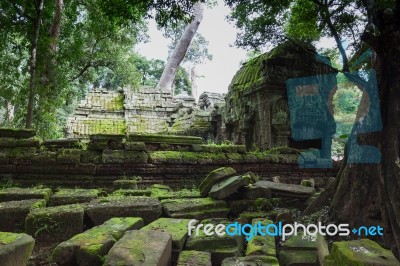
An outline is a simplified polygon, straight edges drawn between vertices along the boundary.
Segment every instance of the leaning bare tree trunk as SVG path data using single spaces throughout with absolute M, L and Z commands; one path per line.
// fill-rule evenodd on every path
M 191 42 L 203 18 L 204 8 L 204 3 L 197 2 L 194 6 L 194 18 L 192 22 L 186 26 L 185 30 L 182 35 L 178 43 L 169 59 L 165 67 L 161 77 L 157 85 L 158 89 L 172 90 L 172 87 L 178 67 L 184 58 Z
M 35 101 L 36 89 L 36 83 L 37 61 L 37 54 L 38 42 L 43 10 L 44 4 L 44 0 L 38 0 L 36 8 L 36 15 L 34 23 L 34 29 L 31 42 L 30 68 L 29 96 L 28 101 L 28 105 L 26 119 L 26 123 L 25 128 L 32 128 L 33 114 Z

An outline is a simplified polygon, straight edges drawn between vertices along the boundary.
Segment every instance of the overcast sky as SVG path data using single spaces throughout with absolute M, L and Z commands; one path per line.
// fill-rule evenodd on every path
M 223 0 L 218 0 L 218 5 L 210 9 L 205 9 L 203 21 L 200 24 L 198 32 L 202 34 L 209 42 L 209 53 L 213 55 L 213 60 L 205 62 L 204 64 L 197 67 L 198 75 L 203 77 L 197 79 L 198 87 L 197 97 L 204 91 L 224 93 L 228 92 L 228 87 L 233 77 L 240 67 L 240 62 L 246 58 L 246 50 L 234 47 L 237 32 L 236 28 L 225 19 L 231 10 L 223 4 Z M 166 60 L 168 55 L 168 47 L 169 41 L 162 36 L 162 32 L 158 30 L 154 21 L 150 21 L 149 30 L 150 42 L 137 45 L 137 51 L 149 59 L 157 59 Z M 325 40 L 316 47 L 327 46 L 332 46 L 333 42 L 329 40 Z

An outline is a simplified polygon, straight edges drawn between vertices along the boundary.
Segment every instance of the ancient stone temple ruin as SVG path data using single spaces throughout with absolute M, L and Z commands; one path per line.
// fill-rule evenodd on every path
M 296 142 L 291 139 L 291 134 L 286 83 L 287 79 L 335 73 L 335 70 L 326 63 L 326 58 L 322 61 L 312 45 L 287 42 L 268 52 L 249 61 L 237 72 L 232 81 L 227 95 L 206 92 L 199 96 L 198 104 L 193 97 L 186 95 L 178 95 L 173 97 L 170 91 L 162 91 L 150 88 L 142 88 L 137 90 L 127 89 L 116 92 L 97 90 L 91 91 L 85 100 L 83 100 L 73 116 L 69 118 L 67 127 L 68 137 L 79 138 L 101 133 L 116 134 L 160 134 L 189 135 L 202 137 L 205 142 L 221 143 L 226 140 L 236 144 L 243 144 L 249 149 L 256 148 L 263 150 L 281 146 L 287 146 L 299 148 L 320 148 L 321 144 L 316 140 L 301 142 Z M 324 117 L 326 110 L 320 109 L 315 114 Z M 331 128 L 332 123 L 325 126 Z M 329 132 L 335 132 L 333 127 Z
M 333 73 L 336 71 L 321 60 L 314 47 L 310 45 L 291 42 L 286 42 L 266 53 L 255 58 L 244 64 L 242 68 L 237 72 L 229 87 L 229 91 L 226 97 L 226 106 L 219 115 L 223 126 L 224 138 L 239 144 L 244 144 L 250 149 L 253 145 L 263 150 L 280 146 L 287 146 L 304 148 L 317 145 L 309 143 L 302 147 L 302 143 L 293 142 L 291 138 L 289 112 L 288 107 L 286 83 L 288 79 Z M 324 117 L 324 110 L 320 110 L 319 116 Z
M 67 124 L 67 137 L 72 138 L 82 138 L 97 134 L 168 134 L 189 135 L 200 136 L 206 139 L 212 137 L 210 109 L 216 104 L 223 101 L 223 97 L 211 97 L 213 102 L 208 102 L 209 111 L 202 110 L 203 105 L 197 106 L 194 98 L 186 94 L 181 94 L 173 97 L 171 91 L 165 91 L 149 88 L 143 88 L 136 90 L 130 89 L 126 89 L 118 91 L 94 90 L 90 92 L 86 98 L 82 100 L 73 116 L 69 117 Z

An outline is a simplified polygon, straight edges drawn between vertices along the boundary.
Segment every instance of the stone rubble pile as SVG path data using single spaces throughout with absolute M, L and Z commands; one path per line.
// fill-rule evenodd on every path
M 383 248 L 375 242 L 365 239 L 353 241 L 336 241 L 331 246 L 321 234 L 316 237 L 292 236 L 283 241 L 270 230 L 268 236 L 254 235 L 250 240 L 245 233 L 218 235 L 205 234 L 205 226 L 257 224 L 265 226 L 273 224 L 289 224 L 294 222 L 296 209 L 288 203 L 296 199 L 305 202 L 315 194 L 315 189 L 306 186 L 277 183 L 260 180 L 254 173 L 238 174 L 233 168 L 223 167 L 211 171 L 203 180 L 198 189 L 183 189 L 176 191 L 165 185 L 157 184 L 145 189 L 139 189 L 135 179 L 116 179 L 110 192 L 97 189 L 61 189 L 54 190 L 47 188 L 4 188 L 0 190 L 0 265 L 11 266 L 38 265 L 42 246 L 54 246 L 48 255 L 51 262 L 59 266 L 76 265 L 82 266 L 108 265 L 173 265 L 186 266 L 281 265 L 285 266 L 294 265 L 400 265 L 391 252 Z

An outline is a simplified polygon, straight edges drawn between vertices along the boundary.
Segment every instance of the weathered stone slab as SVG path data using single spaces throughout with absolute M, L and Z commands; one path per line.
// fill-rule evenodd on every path
M 162 200 L 161 203 L 163 207 L 163 210 L 166 216 L 174 218 L 180 218 L 195 219 L 200 220 L 210 218 L 225 218 L 229 211 L 225 202 L 224 201 L 216 200 L 209 198 L 199 198 L 195 199 L 172 199 Z
M 246 256 L 258 255 L 265 256 L 271 256 L 275 257 L 276 255 L 275 241 L 275 237 L 272 236 L 267 234 L 264 236 L 258 234 L 252 238 L 248 243 L 246 252 Z M 263 226 L 268 226 L 269 224 L 273 224 L 273 221 L 266 219 L 254 219 L 252 222 L 253 225 L 259 224 Z M 271 229 L 269 233 L 274 233 Z M 266 233 L 265 231 L 264 234 Z
M 107 256 L 104 266 L 118 266 L 122 265 L 127 266 L 147 265 L 162 266 L 169 266 L 171 262 L 172 243 L 172 239 L 170 234 L 163 232 L 150 230 L 150 231 L 133 230 L 131 231 L 127 231 L 124 235 L 111 249 Z
M 367 239 L 363 239 L 359 240 L 349 241 L 334 242 L 332 245 L 331 254 L 330 256 L 337 265 L 358 265 L 362 266 L 373 265 L 400 265 L 400 263 L 394 256 L 391 251 L 383 248 L 377 243 L 371 240 Z
M 146 197 L 104 197 L 92 201 L 87 205 L 86 209 L 86 213 L 88 217 L 94 225 L 99 225 L 110 219 L 114 217 L 141 217 L 144 221 L 145 225 L 155 220 L 161 216 L 162 212 L 162 208 L 160 203 L 157 199 Z
M 199 191 L 197 190 L 192 190 L 184 189 L 176 191 L 170 191 L 152 188 L 151 191 L 151 197 L 154 197 L 160 199 L 158 200 L 170 199 L 174 199 L 193 198 L 200 198 L 201 196 Z
M 119 190 L 115 190 L 111 195 L 112 196 L 125 196 L 123 197 L 132 196 L 150 196 L 151 194 L 151 190 L 146 190 L 128 189 L 117 189 Z
M 200 192 L 203 197 L 206 197 L 214 185 L 219 182 L 236 174 L 236 170 L 230 167 L 222 167 L 224 168 L 219 168 L 209 173 L 207 177 L 203 180 L 199 187 Z
M 159 218 L 157 220 L 142 228 L 142 230 L 146 231 L 153 230 L 165 232 L 169 233 L 172 237 L 173 244 L 172 246 L 175 251 L 181 252 L 188 237 L 188 225 L 191 220 L 189 219 L 185 219 L 163 218 Z M 191 224 L 195 226 L 198 222 Z
M 46 201 L 43 199 L 32 199 L 30 200 L 12 201 L 4 202 L 0 203 L 0 231 L 9 232 L 20 232 L 24 231 L 25 224 L 25 220 L 28 213 L 32 210 L 36 208 L 41 208 L 46 206 Z
M 33 188 L 8 188 L 4 189 L 0 189 L 0 202 L 11 201 L 15 201 L 29 199 L 45 199 L 47 203 L 49 199 L 52 194 L 52 190 L 48 188 L 41 189 Z
M 69 138 L 71 139 L 63 139 L 49 140 L 45 140 L 42 144 L 43 146 L 52 151 L 61 149 L 65 149 L 78 148 L 80 143 L 81 142 L 77 139 L 73 139 Z
M 252 200 L 239 200 L 227 201 L 228 206 L 230 210 L 234 215 L 238 216 L 242 213 L 246 211 L 268 211 L 272 210 L 273 206 L 272 208 L 271 202 L 270 204 L 267 199 L 263 198 L 258 198 L 260 199 Z
M 31 129 L 23 129 L 5 128 L 0 128 L 0 138 L 11 138 L 22 139 L 34 137 L 36 133 L 35 134 L 35 130 Z
M 90 135 L 90 140 L 88 144 L 88 149 L 91 150 L 104 150 L 108 149 L 111 150 L 124 149 L 124 143 L 123 145 L 124 135 L 104 134 L 97 134 L 95 135 Z
M 136 190 L 138 189 L 137 182 L 136 180 L 130 179 L 122 179 L 120 180 L 115 180 L 113 183 L 113 188 L 116 189 L 131 189 Z
M 277 258 L 270 256 L 247 256 L 245 257 L 233 257 L 227 258 L 223 260 L 221 266 L 236 266 L 240 265 L 253 266 L 279 266 L 279 262 L 278 262 Z
M 57 161 L 58 163 L 67 164 L 76 164 L 80 162 L 81 158 L 81 149 L 62 149 L 57 152 Z
M 282 250 L 279 254 L 279 261 L 280 265 L 289 266 L 305 265 L 310 266 L 318 266 L 318 256 L 316 251 L 305 250 L 301 251 L 297 250 Z M 348 265 L 346 264 L 336 264 L 339 265 Z
M 214 198 L 215 199 L 224 199 L 228 197 L 234 193 L 241 187 L 243 187 L 249 185 L 250 181 L 242 176 L 232 176 L 215 184 L 211 189 L 209 193 L 210 197 Z
M 108 164 L 121 164 L 125 163 L 130 164 L 143 164 L 147 163 L 148 157 L 147 153 L 145 152 L 132 151 L 118 150 L 104 150 L 103 152 L 102 159 L 102 163 Z
M 126 150 L 135 151 L 146 151 L 146 146 L 144 142 L 132 142 L 130 141 L 125 143 L 125 148 Z
M 56 206 L 72 204 L 81 203 L 85 203 L 95 199 L 102 193 L 101 190 L 95 189 L 60 189 L 60 190 L 50 197 L 49 206 Z
M 271 198 L 271 190 L 268 188 L 257 186 L 249 185 L 239 189 L 239 192 L 243 198 L 243 199 L 247 199 L 254 200 L 260 198 Z
M 211 259 L 211 254 L 208 252 L 199 251 L 191 250 L 186 250 L 180 253 L 178 261 L 177 266 L 212 266 Z
M 25 225 L 25 230 L 27 234 L 35 237 L 35 239 L 41 242 L 52 242 L 63 241 L 72 237 L 73 236 L 82 232 L 83 228 L 84 208 L 77 204 L 72 205 L 68 205 L 44 208 L 35 209 L 30 212 L 26 218 Z
M 114 244 L 120 239 L 121 239 L 125 232 L 129 230 L 140 229 L 143 225 L 143 220 L 140 218 L 127 217 L 123 218 L 113 218 L 107 221 L 102 225 L 95 227 L 73 237 L 67 241 L 63 242 L 56 247 L 52 255 L 53 261 L 59 265 L 68 265 L 91 266 L 102 265 L 102 257 L 106 255 Z
M 255 182 L 255 186 L 259 186 L 263 187 L 268 188 L 271 190 L 273 196 L 289 197 L 298 198 L 307 198 L 312 196 L 316 191 L 314 188 L 306 187 L 299 185 L 290 184 L 278 183 L 267 181 L 260 181 L 256 183 Z
M 165 135 L 156 135 L 146 134 L 140 135 L 132 134 L 128 136 L 128 140 L 131 141 L 136 141 L 148 143 L 160 143 L 175 144 L 179 145 L 201 144 L 204 140 L 200 137 L 183 136 Z
M 199 234 L 193 232 L 187 241 L 185 249 L 190 250 L 205 251 L 211 253 L 212 261 L 212 265 L 221 265 L 222 260 L 229 257 L 237 257 L 242 255 L 244 248 L 244 238 L 241 236 L 230 236 L 226 234 L 222 236 L 216 235 L 216 234 L 209 236 L 206 235 L 203 230 L 199 230 Z M 207 219 L 199 222 L 204 225 L 208 224 L 212 224 L 215 226 L 219 224 L 229 225 L 231 222 L 225 219 Z
M 0 232 L 0 266 L 26 266 L 31 255 L 32 251 L 34 247 L 35 241 L 31 236 L 24 234 L 9 233 L 5 232 Z

